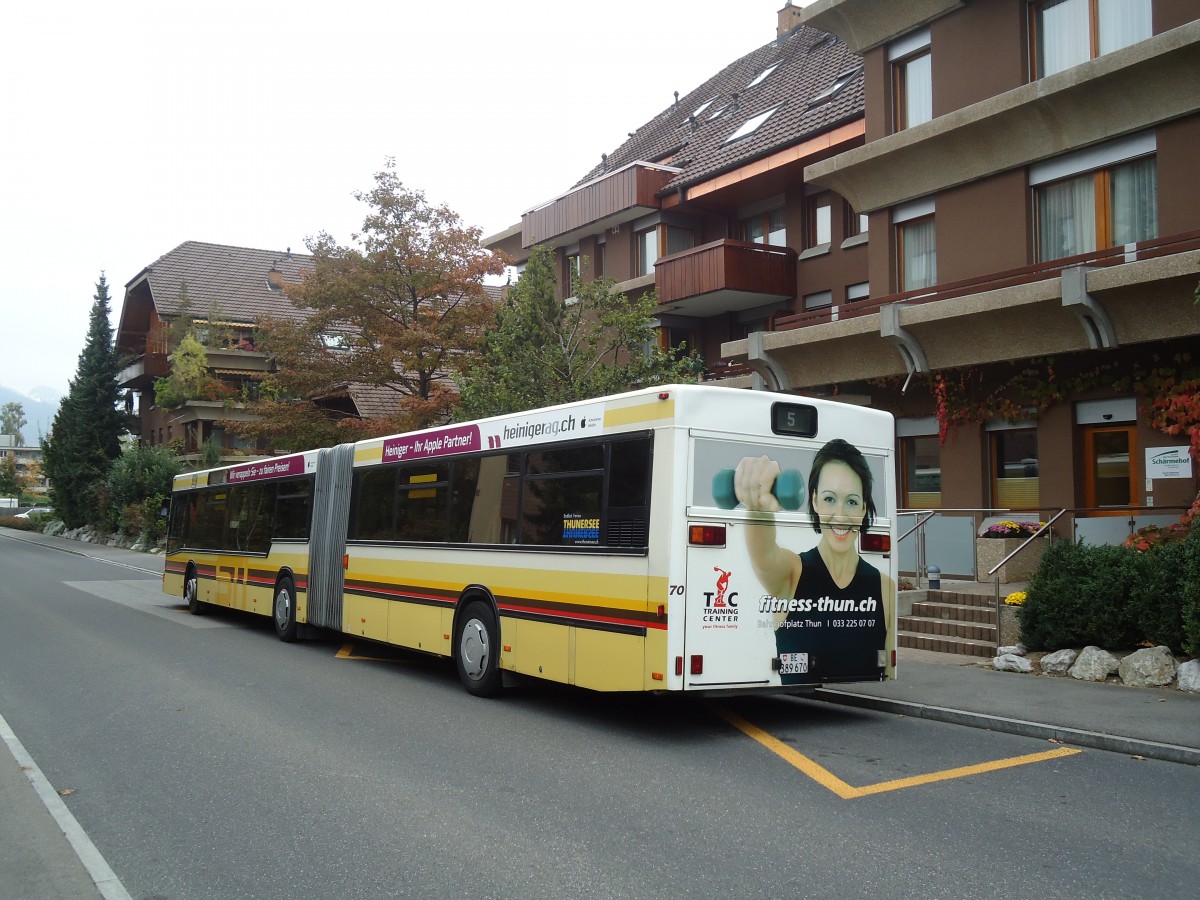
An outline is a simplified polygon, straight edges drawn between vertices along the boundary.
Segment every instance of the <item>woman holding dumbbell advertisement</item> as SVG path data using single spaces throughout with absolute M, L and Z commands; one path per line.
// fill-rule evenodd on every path
M 882 674 L 885 663 L 886 616 L 881 572 L 858 555 L 859 533 L 872 525 L 876 514 L 871 473 L 862 452 L 841 438 L 825 443 L 815 457 L 807 484 L 807 500 L 814 530 L 822 536 L 815 547 L 800 553 L 778 546 L 773 515 L 782 508 L 772 489 L 781 471 L 778 463 L 766 456 L 742 458 L 734 474 L 734 491 L 743 508 L 764 514 L 760 521 L 746 525 L 746 542 L 754 570 L 765 590 L 776 602 L 775 634 L 783 684 L 802 683 Z

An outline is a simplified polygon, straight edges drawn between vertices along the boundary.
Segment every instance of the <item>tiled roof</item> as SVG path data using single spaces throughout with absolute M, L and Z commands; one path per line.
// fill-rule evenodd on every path
M 273 267 L 287 283 L 299 284 L 312 265 L 311 256 L 285 251 L 270 251 L 188 241 L 160 257 L 126 285 L 127 291 L 142 281 L 148 282 L 155 306 L 160 316 L 171 318 L 180 315 L 185 297 L 191 316 L 206 319 L 211 313 L 216 312 L 222 321 L 252 324 L 261 318 L 294 319 L 304 317 L 282 290 L 273 290 L 268 283 L 268 273 Z
M 782 39 L 774 41 L 732 63 L 635 131 L 630 138 L 576 184 L 583 184 L 634 161 L 657 162 L 684 169 L 663 188 L 663 193 L 689 186 L 816 135 L 864 114 L 863 60 L 836 37 L 803 24 Z M 726 142 L 744 122 L 772 108 L 776 111 L 750 135 Z M 812 100 L 852 71 L 843 88 L 824 102 L 814 104 Z M 756 76 L 775 63 L 777 67 L 758 84 L 750 85 Z M 710 100 L 708 104 L 690 121 L 692 115 Z

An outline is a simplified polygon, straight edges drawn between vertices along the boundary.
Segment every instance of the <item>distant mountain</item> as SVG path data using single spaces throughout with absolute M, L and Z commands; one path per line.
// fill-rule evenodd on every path
M 37 444 L 41 438 L 49 433 L 54 418 L 63 395 L 51 388 L 42 386 L 34 388 L 28 395 L 0 384 L 0 406 L 10 402 L 16 402 L 21 404 L 28 424 L 21 429 L 26 445 L 32 446 Z

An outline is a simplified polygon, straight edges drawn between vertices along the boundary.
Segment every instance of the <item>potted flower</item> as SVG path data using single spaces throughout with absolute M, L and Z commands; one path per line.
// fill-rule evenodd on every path
M 1003 560 L 1020 547 L 1046 523 L 1038 521 L 1005 519 L 988 524 L 978 533 L 976 544 L 977 581 L 989 581 L 998 577 L 1001 583 L 1028 581 L 1037 570 L 1045 547 L 1049 541 L 1040 538 L 1027 545 L 1015 556 L 993 573 L 988 573 Z

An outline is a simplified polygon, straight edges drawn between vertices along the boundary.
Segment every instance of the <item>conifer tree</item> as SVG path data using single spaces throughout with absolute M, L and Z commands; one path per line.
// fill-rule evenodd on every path
M 79 356 L 77 370 L 53 420 L 50 436 L 42 441 L 44 472 L 50 480 L 50 500 L 68 528 L 104 522 L 106 502 L 104 486 L 113 462 L 121 453 L 120 437 L 127 430 L 128 416 L 118 405 L 120 399 L 117 381 L 118 365 L 109 313 L 110 300 L 106 278 L 102 271 L 96 287 L 85 344 Z

